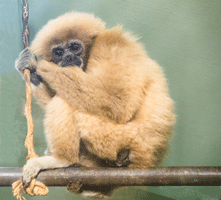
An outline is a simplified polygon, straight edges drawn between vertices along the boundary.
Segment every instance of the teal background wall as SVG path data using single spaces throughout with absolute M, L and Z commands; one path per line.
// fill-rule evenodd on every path
M 151 58 L 157 61 L 164 69 L 169 85 L 171 95 L 176 104 L 177 122 L 168 157 L 162 165 L 167 166 L 212 166 L 221 165 L 221 55 L 221 0 L 215 0 L 208 1 L 204 0 L 108 0 L 29 0 L 30 17 L 29 21 L 30 27 L 31 41 L 37 32 L 48 20 L 72 10 L 91 12 L 105 21 L 109 28 L 121 23 L 128 30 L 139 36 Z M 0 167 L 20 167 L 24 165 L 27 152 L 23 144 L 26 136 L 26 120 L 24 115 L 25 93 L 25 83 L 14 68 L 14 62 L 22 49 L 21 34 L 22 30 L 21 13 L 21 0 L 0 0 L 0 60 L 1 86 L 0 163 Z M 199 200 L 221 199 L 221 187 L 127 187 L 116 191 L 111 199 L 176 199 Z M 42 123 L 43 113 L 33 99 L 33 116 L 35 125 L 34 136 L 34 143 L 37 153 L 42 155 L 46 147 L 44 139 Z M 84 199 L 83 197 L 67 193 L 64 188 L 51 188 L 48 196 L 31 198 L 26 195 L 26 199 L 44 199 L 48 200 L 55 199 Z M 0 199 L 8 200 L 15 199 L 12 195 L 11 188 L 0 188 Z

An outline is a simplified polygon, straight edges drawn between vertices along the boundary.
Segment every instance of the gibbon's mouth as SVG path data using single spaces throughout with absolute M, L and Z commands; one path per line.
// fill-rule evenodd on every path
M 59 66 L 64 67 L 72 67 L 76 66 L 82 68 L 83 66 L 83 60 L 80 58 L 76 56 L 77 57 L 75 57 L 71 59 L 63 60 L 57 64 L 59 64 Z

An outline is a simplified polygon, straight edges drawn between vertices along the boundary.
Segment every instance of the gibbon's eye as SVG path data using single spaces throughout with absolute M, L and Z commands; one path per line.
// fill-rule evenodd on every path
M 63 55 L 64 51 L 64 50 L 60 48 L 56 48 L 52 50 L 52 52 L 55 56 L 59 56 L 59 57 Z
M 82 45 L 80 43 L 74 42 L 72 43 L 71 43 L 69 48 L 76 53 L 77 53 L 81 52 L 82 48 Z

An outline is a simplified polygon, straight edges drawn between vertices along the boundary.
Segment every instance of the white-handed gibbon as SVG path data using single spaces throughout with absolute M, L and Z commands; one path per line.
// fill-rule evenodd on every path
M 23 50 L 16 62 L 16 69 L 23 75 L 24 69 L 30 69 L 34 95 L 45 111 L 44 123 L 46 140 L 48 144 L 47 155 L 29 160 L 23 172 L 23 186 L 28 186 L 32 178 L 37 176 L 40 170 L 67 167 L 74 164 L 78 164 L 89 167 L 110 167 L 125 166 L 131 168 L 145 168 L 158 165 L 166 153 L 170 136 L 175 120 L 172 101 L 168 93 L 168 89 L 163 71 L 156 63 L 148 57 L 142 45 L 138 43 L 136 37 L 125 31 L 119 26 L 109 29 L 105 29 L 105 23 L 91 14 L 75 12 L 71 12 L 48 22 L 37 34 L 30 47 Z M 110 193 L 111 186 L 105 191 L 97 191 L 97 195 Z

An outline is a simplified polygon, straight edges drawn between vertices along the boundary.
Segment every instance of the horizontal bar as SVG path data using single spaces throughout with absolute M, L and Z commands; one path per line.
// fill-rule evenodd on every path
M 66 186 L 70 182 L 79 181 L 85 185 L 92 186 L 110 185 L 123 186 L 221 186 L 221 166 L 217 167 L 156 167 L 145 169 L 112 168 L 89 168 L 83 167 L 75 168 L 73 167 L 50 170 L 43 171 L 38 174 L 37 180 L 41 182 L 48 186 Z M 2 167 L 4 168 L 0 168 L 0 186 L 11 186 L 12 183 L 22 178 L 22 168 L 6 168 Z

